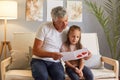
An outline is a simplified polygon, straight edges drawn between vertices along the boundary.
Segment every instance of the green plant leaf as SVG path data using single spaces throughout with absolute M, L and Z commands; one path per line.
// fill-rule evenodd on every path
M 111 57 L 115 59 L 119 59 L 120 57 L 120 49 L 119 51 L 120 47 L 119 49 L 120 39 L 120 0 L 105 0 L 104 2 L 104 6 L 98 6 L 97 3 L 91 1 L 85 0 L 84 1 L 85 3 L 88 7 L 94 16 L 96 17 L 104 31 L 106 37 L 110 50 L 111 53 Z

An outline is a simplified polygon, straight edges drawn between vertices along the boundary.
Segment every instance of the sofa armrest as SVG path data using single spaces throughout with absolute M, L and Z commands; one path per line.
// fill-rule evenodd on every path
M 2 80 L 5 80 L 5 76 L 6 68 L 11 62 L 11 57 L 9 57 L 7 58 L 2 61 L 1 62 L 1 74 Z
M 102 62 L 104 62 L 112 66 L 113 66 L 113 70 L 115 73 L 117 79 L 118 79 L 119 73 L 119 64 L 117 60 L 110 58 L 102 56 L 101 58 Z

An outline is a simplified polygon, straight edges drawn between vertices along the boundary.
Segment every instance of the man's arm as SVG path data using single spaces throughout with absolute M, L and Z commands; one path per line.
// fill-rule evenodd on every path
M 57 52 L 49 52 L 42 49 L 43 41 L 40 40 L 36 38 L 35 39 L 33 47 L 33 54 L 40 57 L 49 57 L 54 59 L 55 60 L 60 59 L 62 56 L 63 55 Z

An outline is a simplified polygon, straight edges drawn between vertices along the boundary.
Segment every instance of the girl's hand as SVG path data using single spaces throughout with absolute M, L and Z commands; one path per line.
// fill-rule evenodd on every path
M 83 72 L 81 70 L 79 73 L 79 77 L 82 78 L 83 76 Z
M 87 59 L 91 58 L 92 55 L 90 51 L 88 51 L 88 56 L 84 57 L 85 60 L 89 60 Z
M 76 66 L 75 71 L 78 75 L 79 74 L 79 70 Z
M 75 70 L 75 71 L 81 79 L 82 77 L 83 79 L 83 72 L 76 67 Z

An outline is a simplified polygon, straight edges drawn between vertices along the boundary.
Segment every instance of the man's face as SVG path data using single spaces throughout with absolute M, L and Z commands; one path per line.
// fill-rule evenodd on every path
M 57 20 L 52 22 L 54 22 L 54 25 L 57 30 L 57 31 L 62 32 L 63 30 L 64 29 L 65 29 L 68 24 L 68 17 L 67 16 L 63 18 L 57 18 Z

